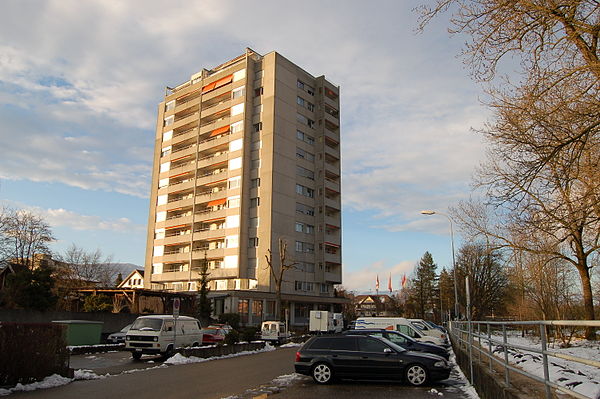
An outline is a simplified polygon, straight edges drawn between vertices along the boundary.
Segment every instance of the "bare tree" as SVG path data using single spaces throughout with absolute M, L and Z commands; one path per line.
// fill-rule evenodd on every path
M 282 307 L 281 290 L 285 272 L 296 267 L 297 262 L 290 261 L 287 257 L 287 243 L 284 239 L 280 238 L 278 240 L 279 260 L 278 264 L 273 264 L 273 254 L 271 249 L 267 250 L 268 254 L 265 255 L 266 261 L 275 285 L 276 301 L 276 305 L 275 314 L 279 316 L 279 320 L 283 320 L 284 316 Z
M 119 271 L 117 267 L 113 262 L 111 256 L 104 256 L 99 248 L 94 251 L 87 251 L 73 243 L 63 254 L 58 256 L 58 260 L 62 261 L 61 274 L 60 278 L 70 286 L 81 286 L 93 282 L 99 283 L 103 286 L 108 287 L 113 286 Z
M 8 208 L 4 208 L 0 217 L 0 241 L 2 248 L 2 255 L 10 261 L 27 267 L 31 270 L 35 267 L 35 255 L 51 253 L 47 245 L 54 240 L 50 226 L 42 217 L 26 210 L 16 210 Z
M 488 245 L 481 243 L 466 243 L 459 249 L 456 262 L 456 272 L 459 301 L 466 309 L 466 296 L 465 277 L 469 276 L 470 310 L 471 318 L 475 320 L 481 320 L 495 312 L 501 313 L 504 307 L 508 284 L 508 277 L 500 256 L 498 252 L 490 249 Z

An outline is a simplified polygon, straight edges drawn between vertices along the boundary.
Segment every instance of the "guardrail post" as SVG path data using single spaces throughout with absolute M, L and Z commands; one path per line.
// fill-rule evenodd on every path
M 552 399 L 551 389 L 549 383 L 549 374 L 548 361 L 548 357 L 546 353 L 547 349 L 547 344 L 546 329 L 544 324 L 540 324 L 540 337 L 542 349 L 543 366 L 544 378 L 545 390 L 547 399 Z
M 473 328 L 472 325 L 472 321 L 469 320 L 468 325 L 468 345 L 469 343 L 468 349 L 469 357 L 470 379 L 471 384 L 472 386 L 474 381 L 473 372 L 473 358 L 472 354 L 473 342 L 472 332 Z
M 491 325 L 487 323 L 488 348 L 489 354 L 489 366 L 490 372 L 493 372 L 493 361 L 492 357 L 493 355 L 491 339 Z
M 503 337 L 503 342 L 504 356 L 505 364 L 504 362 L 505 370 L 505 383 L 509 386 L 510 386 L 510 382 L 508 364 L 508 355 L 507 338 L 506 325 L 502 323 Z
M 481 365 L 481 354 L 482 350 L 481 343 L 481 324 L 478 323 L 478 330 L 477 334 L 478 338 L 478 346 L 479 344 L 478 351 L 478 361 Z

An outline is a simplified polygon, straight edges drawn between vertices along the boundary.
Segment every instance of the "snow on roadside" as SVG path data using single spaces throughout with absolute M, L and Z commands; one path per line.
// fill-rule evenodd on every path
M 299 343 L 289 342 L 291 343 L 287 343 L 280 346 L 280 348 L 287 348 L 296 347 L 300 347 L 304 344 L 303 343 Z
M 27 391 L 57 387 L 68 384 L 74 381 L 83 380 L 104 379 L 113 376 L 109 374 L 101 375 L 96 374 L 91 370 L 79 369 L 74 371 L 74 378 L 68 378 L 55 374 L 47 377 L 40 381 L 28 384 L 18 384 L 14 387 L 9 389 L 4 389 L 0 388 L 0 396 L 5 396 L 14 392 Z M 276 350 L 272 345 L 266 343 L 263 349 L 252 351 L 245 351 L 228 355 L 205 358 L 191 357 L 187 358 L 178 353 L 168 359 L 162 364 L 158 366 L 148 368 L 128 370 L 120 374 L 128 374 L 155 369 L 169 367 L 165 365 L 175 365 L 197 363 L 220 359 L 229 358 L 240 356 L 249 355 Z
M 450 354 L 449 363 L 451 364 L 452 368 L 450 376 L 447 380 L 443 380 L 451 383 L 449 389 L 456 389 L 463 393 L 465 398 L 472 399 L 480 399 L 473 385 L 471 385 L 469 381 L 466 377 L 457 363 L 455 354 L 452 348 L 450 348 Z M 429 391 L 433 394 L 438 394 L 439 397 L 439 392 L 433 392 Z
M 198 363 L 214 360 L 249 355 L 276 350 L 276 348 L 267 343 L 266 343 L 264 348 L 262 349 L 251 351 L 244 351 L 232 354 L 227 355 L 204 358 L 195 357 L 195 356 L 186 357 L 178 353 L 173 356 L 165 361 L 164 364 L 175 365 Z
M 600 368 L 562 359 L 548 355 L 549 365 L 549 378 L 552 382 L 594 399 L 600 399 Z M 541 354 L 514 349 L 508 349 L 508 355 L 509 363 L 513 364 L 534 375 L 544 378 L 543 361 Z M 592 360 L 597 360 L 600 356 L 600 344 L 584 340 L 574 340 L 570 348 L 547 348 L 550 351 Z M 541 346 L 539 340 L 534 338 L 509 335 L 507 339 L 508 343 L 540 350 Z M 494 344 L 493 352 L 495 356 L 504 359 L 504 352 L 502 346 Z M 503 338 L 499 335 L 492 335 L 493 340 L 502 342 Z

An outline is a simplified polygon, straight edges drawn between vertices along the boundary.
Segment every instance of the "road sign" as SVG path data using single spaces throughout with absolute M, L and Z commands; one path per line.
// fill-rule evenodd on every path
M 175 298 L 173 301 L 173 315 L 176 319 L 179 315 L 180 311 L 180 300 L 179 298 Z

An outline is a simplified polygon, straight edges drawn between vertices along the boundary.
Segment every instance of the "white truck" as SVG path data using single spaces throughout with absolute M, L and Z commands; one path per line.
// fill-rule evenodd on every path
M 327 311 L 322 311 L 314 310 L 310 311 L 309 326 L 309 331 L 312 333 L 338 333 L 342 331 L 343 327 L 343 317 L 341 313 L 335 313 Z
M 264 321 L 261 326 L 261 339 L 265 341 L 280 344 L 290 341 L 291 333 L 287 330 L 285 323 L 277 321 Z

